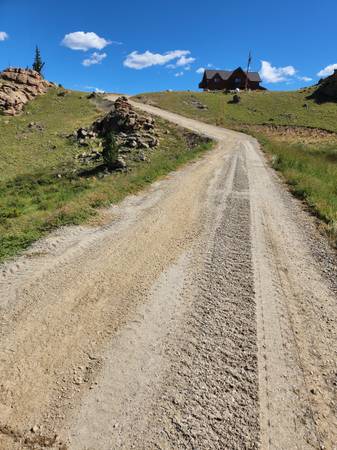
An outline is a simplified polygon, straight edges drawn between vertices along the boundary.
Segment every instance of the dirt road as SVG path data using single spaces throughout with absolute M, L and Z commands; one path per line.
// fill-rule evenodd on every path
M 337 270 L 336 257 L 317 232 L 313 221 L 287 192 L 277 177 L 267 166 L 255 140 L 247 136 L 204 124 L 146 106 L 140 107 L 193 130 L 204 133 L 218 141 L 217 147 L 199 160 L 155 183 L 147 191 L 107 210 L 104 225 L 63 229 L 36 244 L 17 260 L 1 267 L 0 304 L 1 311 L 0 386 L 0 449 L 60 448 L 73 450 L 150 449 L 334 449 L 337 441 L 336 406 L 336 326 Z

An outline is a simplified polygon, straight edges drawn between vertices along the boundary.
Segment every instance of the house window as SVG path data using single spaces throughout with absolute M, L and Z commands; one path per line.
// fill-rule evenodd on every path
M 237 85 L 241 84 L 241 78 L 235 78 L 235 84 Z

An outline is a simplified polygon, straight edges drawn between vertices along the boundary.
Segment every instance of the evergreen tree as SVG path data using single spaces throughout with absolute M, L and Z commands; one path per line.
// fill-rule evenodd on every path
M 32 68 L 41 75 L 42 74 L 42 70 L 45 64 L 46 63 L 42 62 L 41 54 L 39 49 L 38 46 L 36 46 L 34 62 Z

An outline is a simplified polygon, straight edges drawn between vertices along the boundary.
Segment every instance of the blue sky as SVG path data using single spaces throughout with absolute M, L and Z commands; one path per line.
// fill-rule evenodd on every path
M 297 0 L 277 2 L 262 0 L 233 2 L 224 0 L 211 2 L 195 0 L 144 1 L 83 0 L 79 1 L 15 0 L 0 0 L 0 70 L 10 65 L 25 67 L 31 65 L 36 43 L 41 48 L 42 56 L 46 62 L 45 73 L 46 78 L 73 89 L 86 90 L 101 89 L 106 91 L 132 93 L 172 89 L 177 90 L 196 89 L 201 78 L 201 68 L 233 69 L 240 65 L 245 66 L 249 50 L 252 49 L 253 59 L 252 70 L 262 70 L 265 86 L 272 90 L 294 89 L 316 82 L 320 77 L 316 74 L 328 75 L 337 64 L 336 33 L 337 1 L 325 0 L 322 8 L 316 0 Z

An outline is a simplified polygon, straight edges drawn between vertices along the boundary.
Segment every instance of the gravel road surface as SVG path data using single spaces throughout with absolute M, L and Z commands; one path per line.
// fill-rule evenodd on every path
M 149 189 L 106 210 L 99 225 L 63 228 L 33 245 L 24 255 L 0 267 L 0 449 L 126 450 L 183 449 L 205 450 L 244 449 L 280 450 L 337 449 L 336 393 L 337 379 L 336 355 L 337 343 L 337 257 L 318 232 L 315 221 L 287 191 L 277 176 L 268 166 L 255 140 L 248 136 L 209 125 L 145 105 L 134 105 L 140 108 L 215 139 L 217 146 L 201 158 L 153 184 Z

